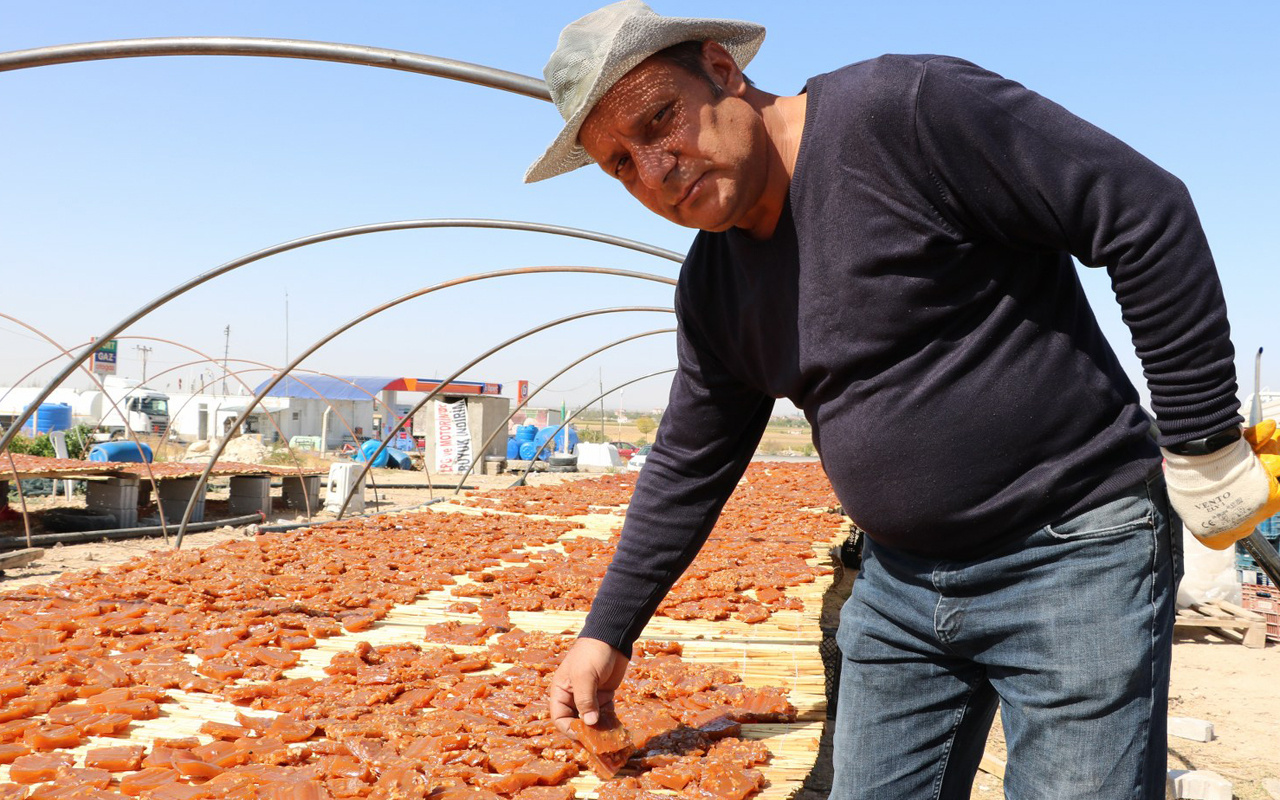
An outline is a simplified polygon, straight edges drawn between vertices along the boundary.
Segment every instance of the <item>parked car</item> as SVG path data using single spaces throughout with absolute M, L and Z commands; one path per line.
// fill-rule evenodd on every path
M 623 441 L 614 441 L 610 443 L 617 449 L 619 457 L 624 461 L 628 460 L 636 453 L 638 448 L 634 444 Z
M 645 445 L 638 450 L 629 460 L 627 466 L 628 470 L 638 471 L 643 467 L 648 455 L 651 451 L 652 445 Z

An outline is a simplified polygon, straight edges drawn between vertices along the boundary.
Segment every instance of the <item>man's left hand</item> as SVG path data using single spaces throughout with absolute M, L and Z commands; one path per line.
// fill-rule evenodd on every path
M 1250 535 L 1257 525 L 1280 511 L 1280 439 L 1275 421 L 1267 420 L 1245 431 L 1241 439 L 1218 451 L 1206 455 L 1188 456 L 1165 451 L 1168 494 L 1173 507 L 1196 538 L 1210 548 L 1221 550 Z

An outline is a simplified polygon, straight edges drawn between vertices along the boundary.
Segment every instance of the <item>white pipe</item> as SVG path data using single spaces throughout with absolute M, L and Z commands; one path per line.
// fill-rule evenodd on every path
M 329 413 L 332 409 L 331 405 L 327 405 L 322 415 L 322 420 L 320 450 L 321 457 L 325 456 L 327 449 L 327 433 Z

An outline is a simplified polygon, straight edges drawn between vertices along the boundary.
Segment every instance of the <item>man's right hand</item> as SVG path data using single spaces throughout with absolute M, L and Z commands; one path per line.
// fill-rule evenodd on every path
M 571 739 L 575 738 L 570 729 L 571 719 L 580 718 L 585 724 L 594 725 L 598 722 L 600 709 L 612 703 L 615 691 L 621 683 L 629 663 L 628 658 L 619 651 L 601 641 L 588 638 L 579 638 L 569 650 L 552 678 L 549 697 L 550 716 L 557 729 Z

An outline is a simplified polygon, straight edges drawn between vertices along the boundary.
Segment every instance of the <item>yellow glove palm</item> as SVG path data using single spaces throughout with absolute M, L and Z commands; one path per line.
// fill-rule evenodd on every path
M 1266 420 L 1244 431 L 1243 436 L 1262 463 L 1265 470 L 1271 477 L 1267 499 L 1260 509 L 1237 526 L 1229 530 L 1197 538 L 1208 547 L 1219 550 L 1227 549 L 1236 542 L 1249 536 L 1260 523 L 1280 512 L 1280 433 L 1274 420 Z

